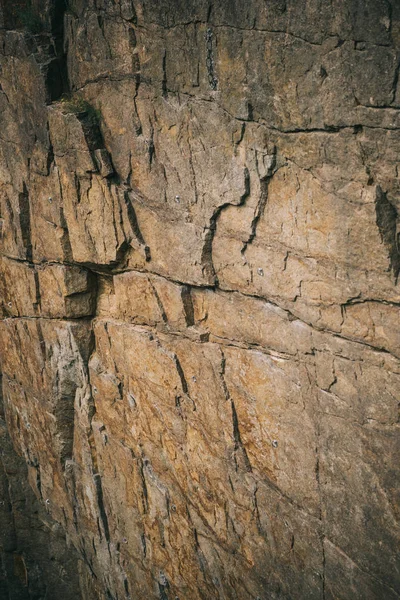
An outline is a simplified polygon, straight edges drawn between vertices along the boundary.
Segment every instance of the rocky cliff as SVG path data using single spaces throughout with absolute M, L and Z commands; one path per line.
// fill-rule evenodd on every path
M 400 173 L 400 3 L 396 0 L 135 0 L 0 0 L 0 280 L 2 400 L 0 438 L 0 596 L 6 600 L 394 600 L 400 598 L 399 404 L 400 398 Z

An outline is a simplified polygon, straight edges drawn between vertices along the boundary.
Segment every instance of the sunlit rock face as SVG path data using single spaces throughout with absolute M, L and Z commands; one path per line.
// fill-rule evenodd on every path
M 393 600 L 400 598 L 399 523 L 400 273 L 400 4 L 383 0 L 68 0 L 0 1 L 0 343 L 2 382 L 0 489 L 0 598 L 15 600 Z

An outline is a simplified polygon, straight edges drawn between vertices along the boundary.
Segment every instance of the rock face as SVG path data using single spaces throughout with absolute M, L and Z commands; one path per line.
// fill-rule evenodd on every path
M 393 0 L 93 0 L 0 0 L 0 252 L 0 342 L 3 397 L 0 476 L 0 596 L 8 600 L 151 600 L 393 600 L 400 598 L 399 402 L 400 398 L 400 172 L 400 4 Z
M 38 464 L 31 460 L 28 467 L 23 459 L 15 454 L 4 423 L 4 413 L 0 408 L 0 436 L 1 450 L 0 473 L 0 558 L 1 562 L 0 581 L 0 599 L 22 600 L 48 598 L 54 599 L 73 600 L 80 596 L 79 570 L 81 566 L 78 552 L 65 540 L 66 536 L 60 524 L 54 522 L 49 514 L 48 503 L 40 504 L 29 485 L 40 486 L 40 474 Z

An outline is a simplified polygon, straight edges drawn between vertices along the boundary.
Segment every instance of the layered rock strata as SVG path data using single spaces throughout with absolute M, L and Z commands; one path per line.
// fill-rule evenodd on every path
M 0 1 L 0 84 L 1 366 L 5 424 L 1 431 L 0 589 L 5 599 L 160 600 L 394 600 L 400 597 L 399 525 L 400 269 L 400 177 L 400 4 L 387 0 L 247 0 L 160 0 L 38 0 Z

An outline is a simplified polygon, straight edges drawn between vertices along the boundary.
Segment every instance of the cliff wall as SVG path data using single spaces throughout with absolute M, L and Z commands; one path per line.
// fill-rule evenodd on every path
M 0 481 L 0 592 L 6 600 L 179 600 L 394 600 L 400 597 L 399 527 L 400 273 L 400 3 L 385 0 L 70 0 L 67 6 L 62 0 L 0 1 L 0 311 L 0 341 L 3 398 Z

